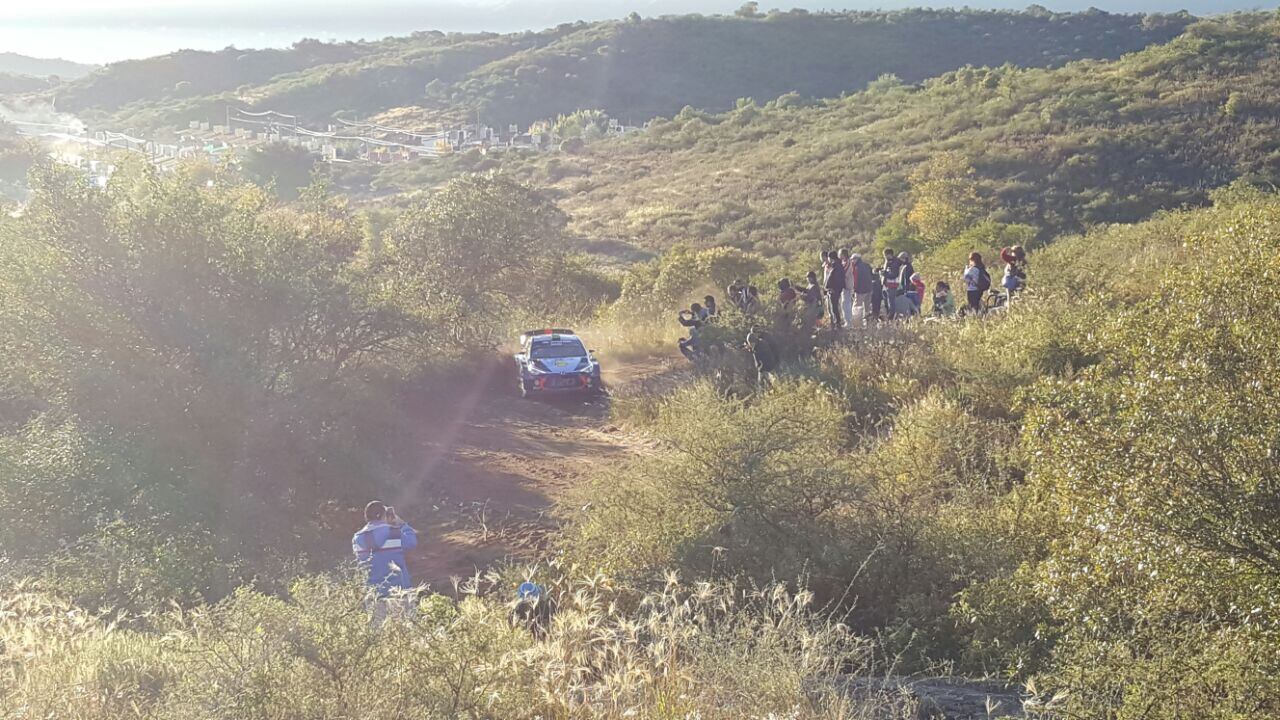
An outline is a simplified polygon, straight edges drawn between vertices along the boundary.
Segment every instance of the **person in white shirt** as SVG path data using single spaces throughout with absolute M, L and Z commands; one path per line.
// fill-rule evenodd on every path
M 853 323 L 853 314 L 856 273 L 854 266 L 850 259 L 850 251 L 846 248 L 838 252 L 839 266 L 843 268 L 845 275 L 845 285 L 842 295 L 842 316 L 845 328 L 852 327 Z

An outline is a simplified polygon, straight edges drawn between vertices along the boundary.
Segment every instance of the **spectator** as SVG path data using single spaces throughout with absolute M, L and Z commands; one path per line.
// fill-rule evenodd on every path
M 783 278 L 778 281 L 777 285 L 779 292 L 779 302 L 784 308 L 788 308 L 792 306 L 799 296 L 795 289 L 788 278 Z
M 839 250 L 838 259 L 844 273 L 844 288 L 841 299 L 841 309 L 844 326 L 849 327 L 853 324 L 854 290 L 856 279 L 854 265 L 850 257 L 850 252 L 847 248 Z
M 926 290 L 926 286 L 919 273 L 914 273 L 910 276 L 911 288 L 911 296 L 917 313 L 922 311 L 924 297 Z
M 883 289 L 883 301 L 890 319 L 894 317 L 897 297 L 899 294 L 901 278 L 901 262 L 891 248 L 885 248 L 884 253 L 884 263 L 881 269 L 881 282 Z
M 704 319 L 709 319 L 718 315 L 718 310 L 715 297 L 711 295 L 706 295 L 704 298 Z
M 775 370 L 778 364 L 778 357 L 770 339 L 764 331 L 757 327 L 752 327 L 746 338 L 745 348 L 751 355 L 757 371 L 757 383 L 764 386 L 767 382 L 769 373 Z
M 905 251 L 898 254 L 898 259 L 900 264 L 899 277 L 899 286 L 900 292 L 907 293 L 912 292 L 912 287 L 911 276 L 915 274 L 914 268 L 911 262 L 911 255 Z
M 982 306 L 982 296 L 990 287 L 991 281 L 980 253 L 975 251 L 970 254 L 968 266 L 963 275 L 967 293 L 967 305 L 969 310 L 973 312 L 981 312 Z
M 758 289 L 753 285 L 747 287 L 744 293 L 744 301 L 743 308 L 745 312 L 750 313 L 758 312 L 762 307 Z
M 1022 246 L 1018 245 L 1001 250 L 1001 259 L 1006 263 L 1002 283 L 1007 293 L 1007 298 L 1011 302 L 1015 294 L 1022 290 L 1026 282 L 1026 260 L 1025 251 Z
M 728 302 L 740 310 L 744 309 L 745 297 L 745 290 L 746 286 L 744 280 L 738 279 L 726 288 Z
M 544 588 L 540 585 L 531 581 L 525 581 L 516 589 L 516 597 L 512 613 L 512 624 L 517 627 L 523 627 L 539 638 L 544 637 L 549 627 L 551 616 L 551 603 Z
M 871 297 L 871 309 L 872 313 L 871 317 L 878 322 L 880 319 L 884 295 L 882 285 L 878 278 L 874 276 L 874 270 L 873 275 Z
M 677 320 L 681 325 L 690 329 L 688 338 L 679 338 L 678 347 L 681 353 L 690 361 L 694 360 L 699 348 L 699 338 L 700 330 L 705 322 L 704 309 L 699 303 L 693 303 L 688 310 L 682 310 L 678 313 Z
M 932 314 L 936 317 L 949 317 L 955 313 L 955 304 L 954 297 L 948 284 L 944 281 L 938 281 L 933 292 L 932 305 Z
M 805 313 L 811 326 L 823 317 L 823 296 L 822 287 L 818 282 L 817 273 L 810 270 L 807 274 L 807 284 L 803 294 L 803 299 L 806 307 Z
M 827 258 L 827 263 L 824 269 L 824 285 L 827 295 L 832 329 L 838 329 L 842 327 L 842 298 L 845 287 L 845 269 L 836 252 L 832 251 L 826 254 Z
M 871 313 L 874 279 L 874 273 L 870 266 L 863 261 L 860 254 L 854 253 L 850 258 L 847 276 L 852 297 L 853 311 L 865 326 Z M 852 314 L 847 320 L 852 323 Z

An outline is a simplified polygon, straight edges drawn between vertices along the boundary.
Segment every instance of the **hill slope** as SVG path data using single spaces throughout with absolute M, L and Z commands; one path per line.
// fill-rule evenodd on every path
M 43 77 L 54 75 L 66 80 L 83 77 L 93 71 L 98 66 L 83 64 L 61 59 L 37 58 L 10 52 L 0 52 L 0 73 L 38 77 Z
M 103 124 L 152 128 L 183 126 L 189 119 L 220 120 L 226 102 L 296 114 L 318 123 L 342 112 L 368 117 L 394 108 L 415 107 L 407 116 L 422 123 L 479 116 L 490 124 L 525 123 L 582 108 L 599 108 L 632 123 L 676 112 L 685 105 L 723 110 L 745 95 L 769 99 L 790 91 L 825 98 L 863 88 L 869 80 L 890 72 L 913 82 L 967 64 L 1055 66 L 1082 57 L 1111 57 L 1171 38 L 1193 19 L 1188 16 L 1139 16 L 1102 13 L 1056 14 L 1046 12 L 912 11 L 885 13 L 810 13 L 797 11 L 757 17 L 685 16 L 569 24 L 541 32 L 502 35 L 425 33 L 374 43 L 331 45 L 307 43 L 282 51 L 187 53 L 115 64 L 59 93 L 59 107 Z
M 1133 221 L 1160 209 L 1204 202 L 1207 190 L 1241 177 L 1263 183 L 1280 182 L 1280 22 L 1270 13 L 1199 22 L 1174 41 L 1112 61 L 1082 61 L 1058 69 L 963 68 L 913 87 L 886 79 L 862 93 L 808 107 L 793 96 L 716 115 L 686 110 L 634 137 L 589 145 L 580 157 L 539 158 L 515 169 L 536 184 L 556 182 L 579 231 L 588 237 L 621 239 L 654 249 L 681 242 L 756 248 L 765 252 L 814 251 L 820 246 L 869 244 L 878 228 L 896 211 L 908 209 L 929 181 L 966 187 L 993 220 L 1031 224 L 1045 237 L 1098 223 Z M 932 164 L 942 155 L 958 159 L 957 168 L 939 169 Z

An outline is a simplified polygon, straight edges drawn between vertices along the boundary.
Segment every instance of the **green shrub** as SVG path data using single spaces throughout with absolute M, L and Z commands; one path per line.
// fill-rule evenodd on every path
M 1116 717 L 1217 717 L 1268 716 L 1280 706 L 1275 684 L 1260 679 L 1274 675 L 1280 559 L 1274 541 L 1274 518 L 1280 500 L 1274 487 L 1277 405 L 1273 400 L 1280 356 L 1275 310 L 1280 282 L 1275 259 L 1280 243 L 1280 208 L 1270 200 L 1218 209 L 1196 218 L 1217 220 L 1211 229 L 1194 221 L 1185 230 L 1197 265 L 1171 270 L 1148 300 L 1119 312 L 1096 328 L 1093 337 L 1101 362 L 1071 378 L 1041 382 L 1034 394 L 1025 432 L 1033 458 L 1031 479 L 1061 523 L 1060 533 L 1036 571 L 1036 589 L 1065 632 L 1046 682 L 1073 692 L 1075 712 Z M 1240 292 L 1239 278 L 1250 278 L 1250 292 Z

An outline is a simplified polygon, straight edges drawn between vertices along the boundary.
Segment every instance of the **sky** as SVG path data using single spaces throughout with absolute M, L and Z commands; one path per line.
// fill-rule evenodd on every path
M 550 27 L 563 22 L 623 17 L 634 10 L 645 16 L 687 13 L 729 13 L 742 4 L 741 0 L 29 0 L 0 0 L 0 50 L 41 57 L 61 57 L 81 62 L 98 63 L 155 55 L 186 48 L 219 49 L 231 45 L 242 48 L 286 46 L 303 37 L 331 40 L 373 39 L 420 30 L 507 32 Z M 1092 5 L 1114 12 L 1172 12 L 1185 9 L 1199 15 L 1276 5 L 1251 0 L 1042 0 L 1038 3 L 1054 10 L 1082 10 Z M 923 5 L 1022 8 L 1034 0 L 964 0 L 950 3 L 925 0 L 845 0 L 772 2 L 761 0 L 761 9 L 803 7 L 810 9 L 885 9 Z

